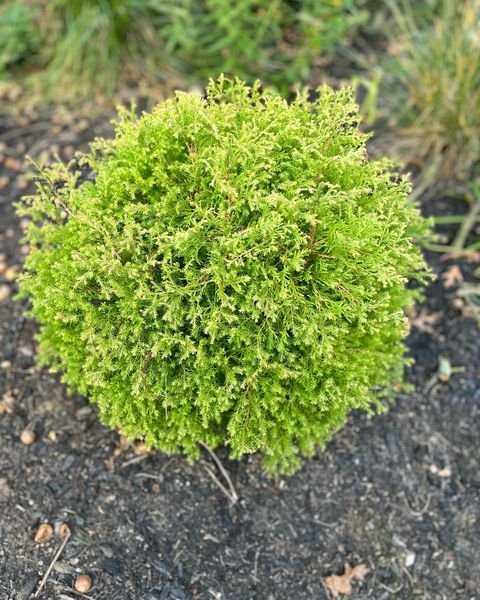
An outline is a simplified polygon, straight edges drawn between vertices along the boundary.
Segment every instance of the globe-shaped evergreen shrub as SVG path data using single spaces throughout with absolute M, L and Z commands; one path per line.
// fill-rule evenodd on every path
M 36 196 L 26 199 L 20 211 L 33 219 L 26 237 L 31 244 L 21 291 L 32 300 L 32 313 L 40 324 L 40 360 L 63 372 L 63 381 L 98 404 L 103 422 L 166 452 L 182 451 L 195 459 L 201 442 L 213 447 L 225 442 L 234 457 L 260 450 L 268 470 L 290 471 L 298 466 L 300 454 L 311 455 L 344 421 L 353 408 L 376 409 L 401 379 L 405 361 L 403 339 L 407 331 L 405 312 L 418 292 L 406 286 L 408 278 L 425 279 L 427 270 L 413 239 L 425 231 L 425 223 L 408 200 L 409 183 L 391 175 L 388 163 L 367 160 L 364 135 L 358 131 L 358 115 L 350 90 L 334 91 L 324 86 L 313 103 L 302 93 L 290 104 L 280 97 L 221 78 L 209 86 L 207 97 L 180 93 L 139 118 L 122 111 L 113 141 L 97 140 L 89 153 L 68 166 L 57 164 L 43 172 Z

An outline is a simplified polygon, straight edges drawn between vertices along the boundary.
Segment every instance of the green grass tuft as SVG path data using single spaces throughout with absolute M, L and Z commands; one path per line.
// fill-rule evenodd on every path
M 390 1 L 397 28 L 394 40 L 396 57 L 390 62 L 386 79 L 390 104 L 390 112 L 405 138 L 402 144 L 404 158 L 417 157 L 423 167 L 421 188 L 432 187 L 439 181 L 469 181 L 472 177 L 475 165 L 480 162 L 480 3 L 476 0 L 442 0 L 436 3 L 436 12 L 421 19 L 406 1 L 400 6 Z

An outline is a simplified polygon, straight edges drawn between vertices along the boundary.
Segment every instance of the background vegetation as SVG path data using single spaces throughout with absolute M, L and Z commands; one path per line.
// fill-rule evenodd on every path
M 332 54 L 337 44 L 345 41 L 347 37 L 366 17 L 366 13 L 351 0 L 308 0 L 293 2 L 285 0 L 121 0 L 8 0 L 0 10 L 0 34 L 6 41 L 0 59 L 0 74 L 5 78 L 13 76 L 39 84 L 43 93 L 52 98 L 59 93 L 65 97 L 87 96 L 95 91 L 110 95 L 122 81 L 146 78 L 152 81 L 164 81 L 170 79 L 204 83 L 210 77 L 221 72 L 238 76 L 250 82 L 258 78 L 287 92 L 291 85 L 307 80 L 312 62 L 323 56 Z
M 401 0 L 193 0 L 5 0 L 0 7 L 0 83 L 21 85 L 29 99 L 80 102 L 111 97 L 128 84 L 142 88 L 159 83 L 169 88 L 203 87 L 208 79 L 221 73 L 237 76 L 252 84 L 257 77 L 286 95 L 299 85 L 318 84 L 321 79 L 353 80 L 363 88 L 364 114 L 379 130 L 378 122 L 394 131 L 388 146 L 394 156 L 418 166 L 417 196 L 442 181 L 467 183 L 474 175 L 480 152 L 480 5 L 478 0 L 428 0 L 420 3 Z

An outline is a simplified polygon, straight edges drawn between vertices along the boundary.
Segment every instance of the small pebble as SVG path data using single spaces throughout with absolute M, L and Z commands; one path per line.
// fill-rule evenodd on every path
M 90 575 L 82 574 L 77 577 L 75 581 L 74 586 L 75 590 L 80 593 L 88 593 L 92 586 L 92 581 Z
M 6 478 L 0 478 L 0 502 L 8 500 L 11 494 L 11 488 L 9 487 L 8 482 Z
M 84 132 L 88 130 L 90 126 L 89 120 L 85 119 L 81 119 L 76 123 L 74 124 L 72 128 L 75 133 L 79 134 Z
M 410 567 L 414 564 L 416 556 L 414 552 L 410 551 L 408 551 L 405 556 L 405 565 L 406 567 Z
M 32 430 L 26 429 L 21 433 L 20 438 L 21 442 L 25 445 L 28 446 L 32 445 L 35 441 L 36 437 L 35 438 L 35 434 Z
M 72 158 L 75 152 L 75 148 L 71 145 L 68 145 L 63 148 L 63 152 L 64 156 L 68 159 Z
M 63 574 L 67 574 L 71 573 L 72 569 L 68 562 L 64 561 L 60 561 L 56 562 L 53 568 L 56 572 Z
M 9 282 L 13 282 L 16 278 L 18 273 L 16 269 L 11 267 L 7 267 L 4 272 L 3 275 L 4 279 Z
M 34 537 L 34 541 L 39 544 L 44 544 L 48 543 L 52 539 L 53 533 L 53 527 L 48 523 L 41 523 L 37 529 Z
M 6 157 L 4 163 L 5 168 L 11 170 L 16 171 L 20 171 L 22 167 L 22 165 L 21 161 L 12 157 Z
M 9 298 L 11 294 L 11 290 L 9 285 L 5 284 L 1 284 L 3 285 L 0 285 L 0 301 L 3 301 Z

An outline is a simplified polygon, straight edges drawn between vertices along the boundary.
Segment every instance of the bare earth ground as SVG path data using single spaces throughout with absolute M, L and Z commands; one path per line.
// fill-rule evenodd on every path
M 416 364 L 407 375 L 415 390 L 401 395 L 388 413 L 373 418 L 353 413 L 347 426 L 335 436 L 327 451 L 305 462 L 300 473 L 274 482 L 261 473 L 257 456 L 237 463 L 227 460 L 225 450 L 217 452 L 231 477 L 240 501 L 233 506 L 208 474 L 207 467 L 223 479 L 208 453 L 193 467 L 180 457 L 136 454 L 130 447 L 114 458 L 120 436 L 99 424 L 95 409 L 82 397 L 68 397 L 58 378 L 34 367 L 35 325 L 21 314 L 25 307 L 8 299 L 0 302 L 0 397 L 6 399 L 0 421 L 0 600 L 27 600 L 32 597 L 62 541 L 57 533 L 48 544 L 36 544 L 33 537 L 40 522 L 67 523 L 72 533 L 39 596 L 41 600 L 90 598 L 98 600 L 320 600 L 330 598 L 322 578 L 343 572 L 345 564 L 365 564 L 371 569 L 364 582 L 355 582 L 351 599 L 451 600 L 480 598 L 480 480 L 478 442 L 480 427 L 480 333 L 475 323 L 454 309 L 455 289 L 445 290 L 440 279 L 430 286 L 424 314 L 441 313 L 432 319 L 430 332 L 413 329 L 408 345 Z M 15 123 L 5 118 L 0 123 L 0 252 L 6 253 L 8 265 L 21 266 L 20 227 L 11 204 L 22 195 L 23 160 L 26 153 L 45 159 L 50 148 L 66 157 L 94 136 L 109 130 L 107 125 L 56 116 L 55 122 L 26 119 Z M 90 574 L 94 584 L 90 592 L 83 596 L 72 589 L 78 573 Z M 442 382 L 438 377 L 440 356 L 461 369 Z M 37 440 L 28 447 L 19 438 L 26 426 L 33 429 Z M 452 265 L 431 257 L 437 272 Z M 471 277 L 474 266 L 462 262 L 465 277 Z M 16 288 L 0 276 L 0 284 Z

